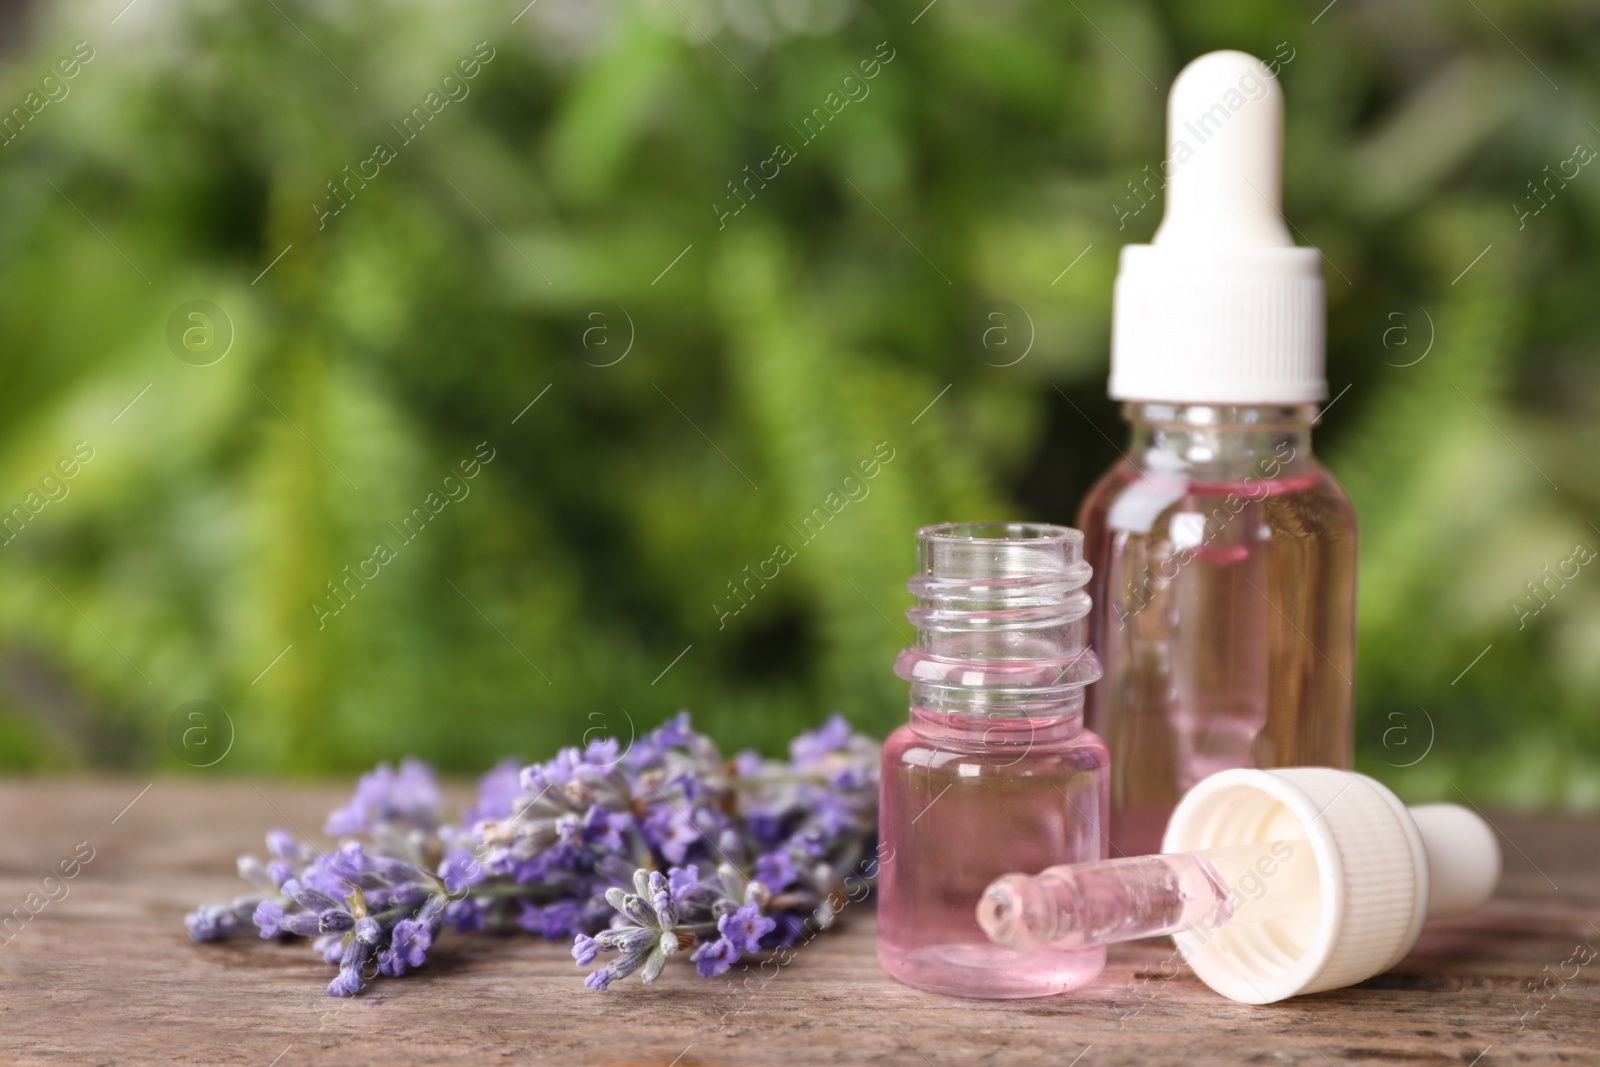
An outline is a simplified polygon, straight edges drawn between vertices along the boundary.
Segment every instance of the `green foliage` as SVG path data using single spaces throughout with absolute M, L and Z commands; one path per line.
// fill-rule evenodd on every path
M 20 106 L 80 39 L 95 55 L 0 151 L 1 500 L 19 504 L 80 440 L 94 455 L 0 552 L 0 767 L 192 764 L 166 740 L 173 709 L 199 698 L 226 708 L 237 736 L 222 770 L 326 771 L 419 751 L 446 769 L 475 770 L 506 750 L 534 756 L 598 728 L 627 734 L 686 706 L 726 745 L 769 748 L 836 708 L 880 735 L 904 715 L 903 687 L 891 674 L 917 525 L 1014 516 L 1065 522 L 1123 434 L 1103 386 L 1115 248 L 1153 232 L 1160 202 L 1118 221 L 1162 156 L 1164 89 L 1188 57 L 1222 46 L 1281 56 L 1289 116 L 1286 215 L 1329 259 L 1331 386 L 1321 451 L 1352 493 L 1363 527 L 1360 765 L 1419 798 L 1469 786 L 1477 802 L 1600 805 L 1600 567 L 1586 566 L 1523 625 L 1510 603 L 1581 542 L 1600 549 L 1596 349 L 1600 175 L 1547 185 L 1540 214 L 1529 190 L 1583 143 L 1598 146 L 1594 33 L 1557 2 L 1469 7 L 1224 5 L 907 3 L 539 0 L 538 4 L 192 3 L 38 10 L 33 38 L 0 71 L 0 106 Z M 174 356 L 168 319 L 196 299 L 223 308 L 234 340 L 220 362 Z M 986 332 L 996 300 L 1013 306 L 1005 348 Z M 876 454 L 894 457 L 849 491 L 842 481 Z M 408 541 L 398 528 L 417 507 L 427 524 Z M 493 455 L 467 480 L 460 463 Z

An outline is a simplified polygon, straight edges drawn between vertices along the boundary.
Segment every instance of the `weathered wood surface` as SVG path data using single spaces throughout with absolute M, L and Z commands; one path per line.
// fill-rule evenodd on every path
M 1018 1002 L 963 1001 L 922 993 L 887 980 L 874 961 L 872 911 L 846 912 L 846 929 L 818 938 L 775 978 L 740 987 L 674 965 L 652 989 L 628 980 L 602 995 L 585 991 L 565 947 L 527 938 L 445 937 L 423 972 L 399 981 L 381 981 L 360 999 L 335 1001 L 322 993 L 331 972 L 303 946 L 250 941 L 195 947 L 182 929 L 182 914 L 195 902 L 228 900 L 243 888 L 231 871 L 237 852 L 258 851 L 266 829 L 292 823 L 313 832 L 345 789 L 266 782 L 210 784 L 181 780 L 135 781 L 17 781 L 0 784 L 0 916 L 19 906 L 81 841 L 95 850 L 62 899 L 52 902 L 0 948 L 0 1060 L 16 1063 L 193 1063 L 288 1067 L 304 1062 L 470 1064 L 904 1064 L 920 1067 L 966 1064 L 1390 1064 L 1600 1063 L 1600 958 L 1581 967 L 1575 946 L 1600 944 L 1600 821 L 1563 817 L 1495 817 L 1506 837 L 1507 875 L 1499 896 L 1480 916 L 1434 925 L 1400 967 L 1359 987 L 1264 1008 L 1232 1004 L 1168 964 L 1170 945 L 1150 943 L 1116 949 L 1102 979 L 1073 996 Z

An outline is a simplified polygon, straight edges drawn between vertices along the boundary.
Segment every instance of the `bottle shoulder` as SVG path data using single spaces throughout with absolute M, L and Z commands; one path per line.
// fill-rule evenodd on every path
M 1103 534 L 1171 536 L 1180 541 L 1195 535 L 1198 526 L 1226 524 L 1248 510 L 1261 541 L 1281 533 L 1296 536 L 1355 537 L 1357 519 L 1347 493 L 1328 469 L 1310 455 L 1302 454 L 1291 464 L 1268 469 L 1272 477 L 1249 472 L 1231 477 L 1212 470 L 1142 470 L 1130 460 L 1120 461 L 1095 483 L 1080 508 L 1079 523 L 1093 545 L 1099 543 Z

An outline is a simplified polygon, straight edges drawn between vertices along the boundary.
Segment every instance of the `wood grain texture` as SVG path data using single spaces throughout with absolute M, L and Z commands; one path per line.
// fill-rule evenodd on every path
M 871 907 L 846 911 L 844 929 L 821 936 L 780 973 L 706 981 L 676 964 L 649 990 L 630 980 L 601 995 L 585 991 L 565 946 L 532 939 L 445 936 L 422 972 L 400 981 L 380 981 L 353 1001 L 327 998 L 322 989 L 333 973 L 303 945 L 247 941 L 195 947 L 182 929 L 182 914 L 195 903 L 227 900 L 244 888 L 231 871 L 237 852 L 257 851 L 266 829 L 294 824 L 313 832 L 346 788 L 249 782 L 155 781 L 95 781 L 16 781 L 0 785 L 0 917 L 22 904 L 54 866 L 86 841 L 95 853 L 59 901 L 51 902 L 0 948 L 0 1059 L 7 1063 L 360 1064 L 616 1064 L 690 1067 L 701 1064 L 1057 1064 L 1457 1064 L 1600 1063 L 1600 961 L 1562 967 L 1578 944 L 1600 945 L 1600 821 L 1563 817 L 1494 817 L 1504 835 L 1507 872 L 1500 895 L 1478 916 L 1433 925 L 1401 966 L 1358 987 L 1266 1007 L 1240 1006 L 1217 996 L 1169 961 L 1172 948 L 1162 943 L 1122 946 L 1098 982 L 1072 996 L 1017 1002 L 963 1001 L 923 993 L 888 980 L 875 963 Z M 1541 999 L 1527 990 L 1549 979 Z

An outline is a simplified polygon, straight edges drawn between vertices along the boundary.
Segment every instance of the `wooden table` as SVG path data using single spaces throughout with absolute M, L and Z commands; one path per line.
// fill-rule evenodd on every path
M 381 980 L 356 999 L 329 999 L 322 990 L 333 973 L 303 945 L 244 941 L 196 947 L 186 937 L 181 916 L 195 903 L 227 900 L 243 890 L 232 869 L 236 853 L 260 850 L 264 831 L 291 823 L 313 831 L 348 789 L 265 782 L 141 781 L 16 781 L 0 784 L 0 918 L 19 906 L 82 841 L 94 853 L 75 878 L 49 887 L 57 897 L 0 947 L 0 1058 L 14 1063 L 194 1063 L 289 1067 L 300 1062 L 474 1064 L 908 1064 L 1078 1064 L 1417 1064 L 1600 1063 L 1600 957 L 1580 968 L 1573 948 L 1600 942 L 1600 821 L 1561 816 L 1494 818 L 1504 836 L 1507 870 L 1500 896 L 1478 916 L 1434 925 L 1400 967 L 1359 987 L 1266 1007 L 1232 1004 L 1169 965 L 1169 944 L 1121 946 L 1098 982 L 1072 996 L 1013 1002 L 966 1001 L 927 994 L 889 981 L 875 964 L 871 908 L 847 911 L 845 929 L 819 937 L 776 977 L 742 991 L 727 979 L 703 980 L 676 964 L 650 989 L 631 979 L 600 995 L 585 990 L 566 946 L 533 939 L 445 936 L 422 972 L 403 980 Z

